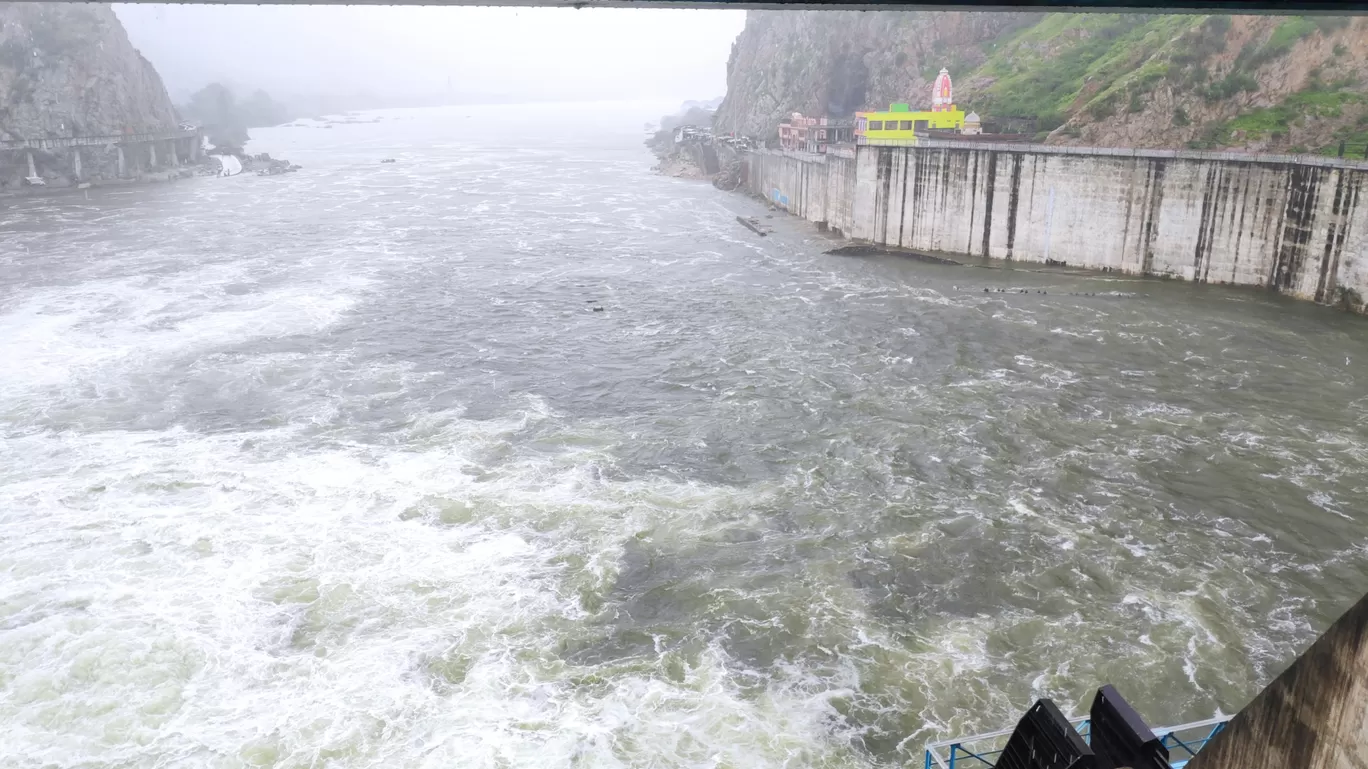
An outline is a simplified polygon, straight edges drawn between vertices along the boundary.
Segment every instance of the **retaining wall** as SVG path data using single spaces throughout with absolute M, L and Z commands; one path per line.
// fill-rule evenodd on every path
M 182 165 L 198 162 L 200 138 L 197 132 L 176 132 L 165 139 L 152 134 L 109 137 L 0 141 L 0 190 L 25 188 L 31 171 L 46 180 L 48 186 L 66 186 L 85 181 L 106 181 L 135 178 L 145 173 L 173 169 Z
M 1021 145 L 993 145 L 927 141 L 916 147 L 860 147 L 820 155 L 761 150 L 749 156 L 748 188 L 790 212 L 835 228 L 854 239 L 903 248 L 1018 261 L 1057 264 L 1210 282 L 1265 286 L 1303 299 L 1344 303 L 1362 312 L 1368 289 L 1368 268 L 1361 256 L 1368 245 L 1368 201 L 1363 200 L 1368 163 L 1335 159 L 1164 151 L 1098 150 Z

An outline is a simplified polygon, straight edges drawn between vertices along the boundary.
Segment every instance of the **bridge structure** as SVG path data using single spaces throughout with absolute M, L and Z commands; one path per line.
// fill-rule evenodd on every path
M 60 179 L 74 183 L 135 177 L 142 172 L 167 169 L 199 161 L 203 133 L 200 129 L 174 130 L 89 136 L 0 139 L 0 186 L 46 184 L 48 179 Z

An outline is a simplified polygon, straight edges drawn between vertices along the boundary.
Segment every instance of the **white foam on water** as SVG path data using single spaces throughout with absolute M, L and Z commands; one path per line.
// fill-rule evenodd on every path
M 673 682 L 647 668 L 634 675 L 573 668 L 555 654 L 565 630 L 587 617 L 567 579 L 566 556 L 584 556 L 589 580 L 611 586 L 625 533 L 653 525 L 705 533 L 716 510 L 737 505 L 739 492 L 651 481 L 605 482 L 594 467 L 609 458 L 586 451 L 518 460 L 482 476 L 463 471 L 488 447 L 554 412 L 534 397 L 522 415 L 485 423 L 447 419 L 443 440 L 423 439 L 428 449 L 404 450 L 343 443 L 328 449 L 310 445 L 299 428 L 208 437 L 177 429 L 156 433 L 31 434 L 6 442 L 5 460 L 30 459 L 0 490 L 0 519 L 9 544 L 0 563 L 11 577 L 0 592 L 0 665 L 18 673 L 0 704 L 10 734 L 0 747 L 0 764 L 85 761 L 153 765 L 341 766 L 558 765 L 767 766 L 856 759 L 832 734 L 832 700 L 858 682 L 815 681 L 801 671 L 777 678 L 758 698 L 742 691 L 723 650 L 715 646 Z
M 157 280 L 131 277 L 30 292 L 0 316 L 0 359 L 25 362 L 23 366 L 0 366 L 0 400 L 36 389 L 65 386 L 82 377 L 105 377 L 123 361 L 135 366 L 154 358 L 256 339 L 317 332 L 338 321 L 354 304 L 357 294 L 370 285 L 366 277 L 346 275 L 327 276 L 321 282 L 291 283 L 238 295 L 224 293 L 221 286 L 254 278 L 248 267 L 208 268 Z
M 1202 374 L 1163 365 L 1163 349 L 1204 350 L 1200 323 L 1153 319 L 1108 332 L 1107 343 L 1138 341 L 1126 364 L 1100 373 L 1062 329 L 1086 328 L 1057 308 L 947 292 L 934 276 L 902 281 L 858 261 L 832 260 L 795 241 L 741 237 L 729 203 L 656 179 L 646 203 L 613 213 L 566 192 L 581 176 L 558 155 L 526 153 L 500 169 L 492 148 L 450 177 L 461 157 L 375 171 L 380 141 L 314 150 L 323 170 L 260 182 L 319 216 L 298 239 L 275 230 L 261 254 L 212 249 L 179 255 L 120 213 L 100 221 L 131 238 L 90 236 L 92 255 L 74 273 L 43 274 L 0 304 L 0 354 L 26 365 L 0 371 L 0 721 L 0 765 L 170 767 L 858 766 L 918 760 L 921 741 L 1005 726 L 1040 694 L 1076 708 L 1080 690 L 1119 674 L 1150 718 L 1201 717 L 1252 692 L 1310 637 L 1316 584 L 1351 582 L 1367 551 L 1337 512 L 1352 497 L 1368 447 L 1351 427 L 1301 428 L 1296 398 L 1282 421 L 1240 419 L 1245 393 L 1217 409 L 1154 404 L 1161 375 L 1201 387 Z M 561 282 L 600 280 L 628 323 L 604 343 L 679 348 L 644 389 L 630 381 L 591 407 L 563 394 L 580 360 L 545 373 L 504 360 L 395 359 L 348 346 L 412 310 L 400 292 L 419 294 L 419 321 L 502 308 L 490 325 L 509 323 L 520 296 L 550 299 Z M 1166 459 L 1192 450 L 1191 469 L 1260 484 L 1259 470 L 1291 487 L 1275 516 L 1229 504 L 1240 490 L 1216 476 L 1208 508 L 1187 509 L 1154 479 Z M 266 188 L 247 178 L 193 187 L 200 203 L 154 221 L 201 237 L 190 210 L 263 202 Z M 547 393 L 496 391 L 492 402 L 451 403 L 481 374 L 499 382 L 541 379 Z M 157 408 L 149 393 L 189 404 L 181 426 L 114 430 Z M 1238 346 L 1200 366 L 1233 380 L 1254 367 Z M 792 418 L 792 437 L 746 446 L 730 429 L 770 431 Z M 513 184 L 554 215 L 540 221 L 506 194 Z M 426 154 L 465 151 L 449 135 L 419 145 Z M 62 227 L 91 223 L 54 205 L 42 210 Z M 486 355 L 510 339 L 490 332 L 470 344 Z M 575 250 L 573 228 L 614 240 Z M 428 284 L 391 280 L 412 259 Z M 982 347 L 960 361 L 943 368 L 946 352 Z M 756 632 L 759 654 L 728 632 Z M 654 624 L 641 616 L 659 608 L 679 616 Z M 648 289 L 669 274 L 666 302 Z M 37 255 L 48 235 L 20 238 Z M 658 235 L 689 239 L 681 253 Z

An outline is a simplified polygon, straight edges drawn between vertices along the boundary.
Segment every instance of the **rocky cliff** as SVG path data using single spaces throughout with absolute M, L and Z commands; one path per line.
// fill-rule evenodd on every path
M 170 98 L 152 66 L 132 45 L 109 4 L 0 3 L 0 139 L 104 135 L 163 130 L 176 126 L 176 117 Z
M 751 11 L 728 62 L 728 94 L 717 115 L 717 130 L 771 136 L 780 117 L 793 111 L 842 116 L 861 108 L 883 108 L 891 102 L 929 103 L 929 85 L 942 66 L 951 69 L 958 104 L 1054 143 L 1161 148 L 1223 148 L 1334 153 L 1344 141 L 1355 155 L 1368 151 L 1368 18 L 1333 17 L 1043 13 Z

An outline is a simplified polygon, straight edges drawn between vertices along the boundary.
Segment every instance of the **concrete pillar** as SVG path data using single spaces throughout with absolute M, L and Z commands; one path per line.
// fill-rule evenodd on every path
M 176 145 L 177 141 L 173 140 L 169 143 L 170 164 L 173 166 L 179 166 L 179 160 Z
M 149 169 L 154 169 L 157 165 L 156 145 L 155 142 L 149 142 Z
M 200 158 L 200 154 L 203 141 L 201 136 L 197 134 L 191 141 L 191 158 L 193 162 L 198 162 Z
M 116 146 L 117 158 L 117 176 L 122 179 L 126 174 L 126 160 L 123 147 L 121 146 Z
M 81 153 L 79 148 L 73 148 L 72 153 L 72 165 L 74 178 L 79 181 L 82 176 Z
M 37 173 L 34 159 L 31 151 L 26 153 L 27 158 L 28 174 L 30 178 L 37 176 Z

